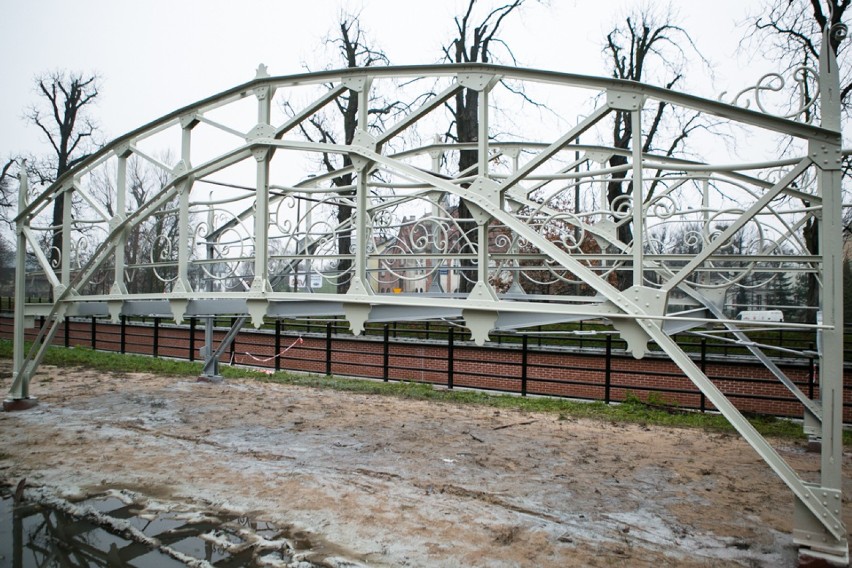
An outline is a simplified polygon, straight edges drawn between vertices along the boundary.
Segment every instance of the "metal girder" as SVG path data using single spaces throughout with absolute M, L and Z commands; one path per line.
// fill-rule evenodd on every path
M 795 540 L 815 554 L 843 562 L 849 553 L 839 509 L 842 410 L 841 207 L 838 161 L 842 155 L 836 83 L 830 55 L 823 54 L 821 71 L 823 123 L 817 126 L 639 83 L 488 65 L 411 66 L 330 71 L 272 78 L 261 68 L 252 81 L 171 113 L 112 142 L 29 202 L 19 201 L 13 398 L 28 397 L 28 383 L 65 315 L 110 316 L 143 315 L 183 320 L 188 317 L 207 318 L 204 375 L 218 377 L 217 360 L 249 317 L 257 327 L 267 318 L 344 317 L 357 335 L 368 322 L 443 319 L 464 322 L 476 343 L 486 342 L 489 331 L 588 320 L 611 324 L 638 358 L 655 341 L 791 489 L 796 499 Z M 716 326 L 741 343 L 801 402 L 809 427 L 823 438 L 819 484 L 805 483 L 669 336 L 704 324 Z M 822 323 L 778 322 L 773 327 L 820 333 L 820 401 L 810 400 L 747 335 L 747 323 L 735 320 L 724 304 L 724 295 L 801 273 L 816 273 L 822 295 Z M 780 134 L 808 145 L 808 155 L 744 164 L 703 163 L 643 153 L 643 106 L 649 99 Z M 564 90 L 590 89 L 607 102 L 568 127 L 518 120 L 524 129 L 496 135 L 494 107 L 504 104 L 492 90 L 502 78 Z M 407 79 L 432 76 L 440 86 L 386 127 L 370 124 L 369 103 L 378 79 Z M 476 140 L 419 145 L 406 138 L 415 125 L 427 131 L 449 131 L 442 108 L 462 87 L 479 92 Z M 299 135 L 302 126 L 318 113 L 334 112 L 349 89 L 358 93 L 359 115 L 351 143 L 314 142 Z M 51 200 L 76 191 L 90 216 L 74 219 L 67 207 L 58 267 L 40 247 L 40 232 L 55 229 L 44 221 Z M 164 173 L 169 179 L 137 210 L 126 211 L 130 158 Z M 576 145 L 580 133 L 610 133 L 614 111 L 628 114 L 633 134 L 628 148 Z M 172 166 L 145 153 L 139 144 L 159 132 L 180 131 L 180 161 Z M 86 180 L 114 164 L 117 212 L 110 220 Z M 305 105 L 278 124 L 272 107 L 298 87 L 316 88 Z M 28 270 L 54 289 L 48 307 L 24 306 Z M 232 149 L 203 153 L 198 123 L 234 136 Z M 23 350 L 23 328 L 36 313 L 48 319 L 29 352 Z M 247 122 L 227 114 L 231 104 L 253 96 L 258 113 Z M 212 319 L 222 314 L 237 321 L 214 351 Z M 476 151 L 475 165 L 456 171 L 449 165 L 448 152 Z M 310 153 L 330 167 L 318 174 L 287 158 Z M 252 183 L 212 178 L 232 175 L 247 163 L 255 169 Z M 822 250 L 810 251 L 803 231 L 818 222 Z M 620 203 L 609 200 L 608 183 L 632 188 Z M 97 229 L 104 235 L 94 248 L 82 246 Z M 150 234 L 153 244 L 140 255 L 140 235 Z M 392 154 L 388 142 L 402 138 L 406 149 Z M 215 189 L 208 198 L 198 195 L 201 182 Z M 460 202 L 466 203 L 471 217 L 459 219 Z M 665 230 L 680 231 L 665 241 Z

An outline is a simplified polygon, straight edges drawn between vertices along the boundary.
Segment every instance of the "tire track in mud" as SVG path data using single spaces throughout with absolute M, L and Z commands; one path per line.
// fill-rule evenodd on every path
M 223 444 L 203 437 L 163 431 L 145 427 L 137 424 L 128 423 L 124 424 L 113 425 L 113 427 L 139 432 L 155 437 L 163 437 L 191 443 L 194 444 L 204 445 L 217 450 L 230 452 L 242 456 L 246 456 L 259 461 L 271 462 L 281 460 L 299 461 L 297 457 L 284 454 L 271 454 L 267 451 L 263 451 L 250 449 L 241 449 L 232 445 Z

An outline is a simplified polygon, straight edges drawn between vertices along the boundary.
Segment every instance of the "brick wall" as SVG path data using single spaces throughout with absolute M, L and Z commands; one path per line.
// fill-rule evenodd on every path
M 639 361 L 621 353 L 613 353 L 607 380 L 605 351 L 589 349 L 583 352 L 543 347 L 528 347 L 525 392 L 585 399 L 621 401 L 630 393 L 645 399 L 651 392 L 683 407 L 713 409 L 687 377 L 668 359 L 649 356 Z M 280 336 L 281 355 L 279 363 L 281 369 L 324 374 L 329 370 L 333 374 L 381 379 L 404 380 L 446 385 L 450 372 L 447 342 L 430 341 L 390 340 L 386 346 L 381 337 L 358 338 L 336 334 L 304 334 L 301 343 L 296 342 L 300 334 L 289 332 Z M 714 383 L 741 411 L 785 416 L 802 417 L 802 407 L 789 392 L 763 365 L 742 359 L 709 358 L 704 362 L 706 373 Z M 478 347 L 466 342 L 456 342 L 453 349 L 452 378 L 454 387 L 467 387 L 521 393 L 523 386 L 523 353 L 519 345 Z M 156 325 L 126 325 L 124 347 L 126 353 L 153 355 L 156 342 L 158 357 L 190 358 L 190 330 L 188 326 Z M 90 347 L 111 351 L 121 351 L 121 326 L 101 321 L 73 320 L 66 332 L 64 323 L 54 339 L 54 344 Z M 231 349 L 222 355 L 221 362 L 269 368 L 275 368 L 275 334 L 269 331 L 246 330 L 239 334 Z M 800 363 L 782 362 L 778 366 L 806 393 L 819 397 L 818 379 L 806 360 Z M 844 391 L 844 422 L 852 422 L 852 382 L 846 377 Z M 0 337 L 12 338 L 12 318 L 0 317 Z M 204 342 L 203 327 L 197 326 L 194 337 L 195 359 Z M 213 344 L 220 342 L 226 331 L 217 328 Z M 34 338 L 38 329 L 27 329 L 28 338 Z M 331 351 L 330 366 L 327 355 Z

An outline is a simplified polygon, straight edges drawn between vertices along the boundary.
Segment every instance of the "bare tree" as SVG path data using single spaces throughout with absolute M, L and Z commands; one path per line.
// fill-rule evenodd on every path
M 341 14 L 339 26 L 334 36 L 329 37 L 325 43 L 335 47 L 347 69 L 390 64 L 387 55 L 373 45 L 361 25 L 357 14 Z M 359 101 L 358 92 L 350 89 L 346 95 L 336 100 L 336 108 L 342 123 L 342 130 L 335 125 L 332 118 L 321 113 L 314 115 L 300 125 L 302 133 L 307 139 L 314 142 L 351 144 L 358 128 Z M 350 224 L 352 213 L 352 200 L 355 194 L 352 189 L 340 189 L 336 211 L 336 218 L 338 223 L 337 246 L 340 257 L 337 268 L 341 277 L 338 283 L 338 292 L 343 293 L 348 289 L 348 281 L 341 276 L 351 269 L 351 260 L 347 257 L 351 248 L 352 232 Z M 380 96 L 371 96 L 368 114 L 371 124 L 365 125 L 365 129 L 382 126 L 385 119 L 406 106 L 401 101 L 392 101 Z M 348 154 L 341 155 L 325 153 L 321 156 L 323 168 L 330 173 L 350 167 L 352 162 Z M 356 181 L 351 171 L 332 178 L 332 185 L 338 188 L 350 188 Z M 292 115 L 292 110 L 288 105 L 287 109 Z
M 494 62 L 495 55 L 493 49 L 495 45 L 500 47 L 511 60 L 515 61 L 513 53 L 499 35 L 503 21 L 523 5 L 526 0 L 513 0 L 486 12 L 480 19 L 476 19 L 474 9 L 478 0 L 469 0 L 465 13 L 459 17 L 455 17 L 456 35 L 443 49 L 445 61 L 452 63 L 485 63 Z M 453 119 L 454 131 L 447 134 L 448 138 L 460 143 L 476 142 L 478 137 L 479 121 L 478 113 L 479 93 L 476 89 L 466 88 L 461 90 L 456 94 L 453 104 L 448 105 Z M 459 227 L 469 238 L 460 240 L 461 248 L 460 253 L 473 253 L 477 238 L 476 225 L 471 219 L 471 214 L 466 202 L 462 200 L 458 207 Z M 462 263 L 459 292 L 471 292 L 475 281 L 471 276 L 474 262 L 464 259 Z M 459 151 L 458 170 L 462 172 L 474 167 L 478 161 L 478 150 L 473 149 Z
M 845 27 L 840 27 L 852 0 L 765 0 L 756 15 L 750 18 L 751 30 L 747 33 L 745 46 L 762 49 L 765 56 L 780 65 L 778 72 L 791 74 L 801 68 L 818 69 L 822 34 L 826 29 L 830 29 L 829 44 L 836 57 L 844 50 Z M 840 98 L 843 109 L 848 113 L 852 104 L 852 65 L 842 57 L 837 57 L 840 76 Z M 795 88 L 802 88 L 803 92 L 793 94 L 806 106 L 816 94 L 812 80 L 816 78 L 811 76 L 808 81 L 796 82 Z M 813 118 L 814 107 L 810 106 L 803 111 L 804 120 L 810 122 Z
M 164 281 L 175 277 L 176 269 L 172 266 L 156 268 L 157 274 L 150 268 L 138 268 L 137 265 L 154 264 L 168 262 L 176 247 L 179 231 L 178 198 L 174 197 L 148 218 L 131 226 L 128 230 L 125 248 L 125 260 L 128 267 L 126 287 L 132 293 L 160 292 L 161 286 L 157 273 Z M 147 203 L 171 181 L 170 173 L 136 156 L 132 156 L 127 162 L 126 195 L 126 210 L 131 211 L 140 209 Z M 111 218 L 119 213 L 116 209 L 115 171 L 111 168 L 102 168 L 93 175 L 90 191 Z M 168 164 L 175 161 L 171 152 L 167 150 L 157 158 L 162 162 Z
M 829 45 L 836 57 L 840 82 L 840 101 L 844 120 L 848 120 L 852 109 L 852 67 L 847 58 L 840 56 L 846 45 L 843 41 L 847 32 L 842 22 L 850 7 L 852 0 L 766 0 L 757 15 L 750 18 L 751 28 L 747 35 L 745 45 L 762 49 L 767 57 L 780 64 L 779 73 L 792 75 L 803 69 L 818 69 L 820 48 L 824 31 L 828 30 Z M 813 121 L 819 108 L 814 74 L 798 72 L 803 81 L 796 81 L 789 93 L 795 106 L 802 108 L 801 118 L 807 122 Z M 812 254 L 819 254 L 819 226 L 816 218 L 812 217 L 805 224 L 803 234 L 807 250 Z M 807 274 L 807 305 L 814 307 L 819 306 L 819 289 L 816 274 Z M 852 173 L 852 165 L 846 157 L 843 164 L 844 184 L 848 184 Z M 845 228 L 845 233 L 852 233 L 851 220 Z M 810 314 L 810 318 L 813 322 L 816 314 Z
M 684 82 L 687 58 L 685 48 L 691 50 L 702 62 L 706 63 L 686 31 L 673 23 L 671 11 L 659 16 L 648 7 L 629 15 L 608 33 L 603 51 L 614 78 L 643 82 L 655 82 L 670 90 Z M 643 139 L 641 151 L 659 153 L 666 156 L 672 156 L 681 151 L 689 134 L 705 125 L 700 121 L 698 113 L 683 114 L 664 101 L 655 101 L 643 110 Z M 632 149 L 633 131 L 630 111 L 617 110 L 614 114 L 612 129 L 612 143 L 615 148 Z M 607 189 L 607 198 L 611 207 L 625 197 L 633 194 L 633 182 L 625 180 L 626 171 L 613 173 Z M 622 243 L 629 244 L 633 239 L 633 230 L 629 220 L 619 226 L 617 236 Z M 616 167 L 627 165 L 628 157 L 614 153 L 609 160 L 609 166 Z M 651 199 L 660 180 L 651 183 L 645 196 L 645 200 Z M 630 273 L 620 273 L 619 282 L 622 287 L 629 286 Z
M 12 169 L 18 161 L 14 158 L 9 158 L 0 171 L 0 218 L 8 223 L 16 215 L 16 209 L 13 209 L 16 194 L 15 183 L 13 179 L 14 175 Z
M 100 130 L 88 112 L 96 101 L 100 90 L 98 76 L 66 71 L 55 71 L 36 78 L 35 85 L 40 100 L 26 112 L 26 118 L 42 131 L 53 150 L 53 155 L 34 167 L 34 172 L 42 183 L 52 183 L 76 165 L 86 159 L 99 145 L 97 138 Z M 62 233 L 59 228 L 63 220 L 65 204 L 64 195 L 60 194 L 54 203 L 52 224 L 55 228 L 52 235 L 51 262 L 58 263 L 62 248 Z

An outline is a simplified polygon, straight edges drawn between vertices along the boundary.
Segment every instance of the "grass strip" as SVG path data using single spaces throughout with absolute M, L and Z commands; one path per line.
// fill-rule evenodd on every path
M 703 413 L 681 409 L 653 392 L 645 401 L 629 393 L 624 403 L 608 405 L 601 401 L 586 402 L 559 398 L 488 393 L 481 391 L 436 389 L 430 384 L 407 382 L 384 382 L 376 380 L 282 372 L 270 373 L 247 368 L 222 365 L 219 370 L 224 378 L 245 378 L 268 382 L 316 388 L 323 388 L 370 395 L 392 396 L 404 399 L 433 401 L 443 403 L 482 405 L 497 408 L 554 414 L 563 420 L 582 418 L 620 423 L 699 429 L 711 432 L 734 433 L 734 429 L 723 416 L 713 413 Z M 142 372 L 181 377 L 197 377 L 203 368 L 200 363 L 138 355 L 96 351 L 80 347 L 70 348 L 52 347 L 47 350 L 44 360 L 44 364 L 65 367 L 81 367 L 112 372 Z M 762 415 L 748 415 L 749 422 L 764 436 L 798 440 L 805 440 L 801 424 L 786 419 Z M 11 358 L 13 342 L 0 339 L 0 357 Z M 852 445 L 852 431 L 843 430 L 844 445 Z

